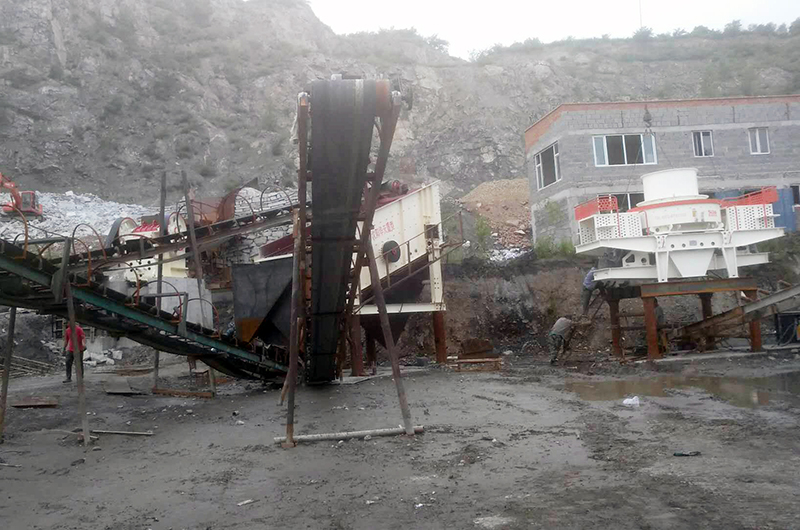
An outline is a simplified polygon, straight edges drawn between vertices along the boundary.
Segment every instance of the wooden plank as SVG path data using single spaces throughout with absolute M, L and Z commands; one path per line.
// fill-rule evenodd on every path
M 54 398 L 46 397 L 28 396 L 30 397 L 25 397 L 11 403 L 10 406 L 16 408 L 53 408 L 58 406 L 58 400 Z
M 122 368 L 111 371 L 106 373 L 110 373 L 121 376 L 130 376 L 143 375 L 148 374 L 154 371 L 154 369 L 149 367 L 145 367 L 141 368 Z
M 12 363 L 19 363 L 33 367 L 39 368 L 43 370 L 50 370 L 54 368 L 54 365 L 52 364 L 16 356 L 12 356 Z
M 153 388 L 152 393 L 157 395 L 161 395 L 177 397 L 191 397 L 206 398 L 210 399 L 214 397 L 214 394 L 212 392 L 208 392 L 190 391 L 175 389 Z

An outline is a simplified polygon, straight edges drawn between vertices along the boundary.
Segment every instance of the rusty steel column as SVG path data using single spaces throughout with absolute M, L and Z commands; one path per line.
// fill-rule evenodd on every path
M 362 345 L 362 338 L 360 316 L 355 314 L 350 317 L 350 330 L 349 330 L 351 341 L 351 375 L 356 376 L 361 376 L 365 375 Z
M 196 280 L 198 291 L 197 295 L 201 313 L 201 327 L 206 327 L 205 312 L 202 295 L 203 273 L 201 259 L 201 254 L 198 248 L 195 230 L 195 213 L 186 171 L 182 169 L 181 173 L 186 203 L 187 213 L 187 220 L 190 243 L 194 263 Z M 214 368 L 206 363 L 208 368 L 209 384 L 213 395 L 216 396 L 216 382 Z M 212 309 L 212 322 L 209 328 L 214 329 L 214 318 Z M 187 314 L 184 318 L 188 317 L 188 307 L 183 310 L 186 310 Z
M 166 194 L 167 172 L 162 172 L 159 217 L 159 237 L 166 236 L 167 230 L 165 215 L 166 203 Z M 163 254 L 159 254 L 156 258 L 158 263 L 157 268 L 157 283 L 156 287 L 158 296 L 157 303 L 159 318 L 162 307 L 162 293 L 163 271 Z M 160 351 L 156 349 L 154 353 L 153 389 L 158 387 L 160 356 Z
M 751 346 L 751 352 L 762 351 L 762 343 L 761 324 L 760 319 L 756 319 L 749 322 L 749 330 Z M 745 291 L 744 294 L 753 301 L 758 301 L 758 290 L 753 290 L 751 291 Z
M 703 320 L 709 319 L 713 316 L 712 301 L 713 293 L 704 293 L 699 295 L 701 303 L 702 316 Z M 705 334 L 705 349 L 710 350 L 715 349 L 716 345 L 715 342 L 715 338 L 711 329 L 708 329 Z
M 609 311 L 611 326 L 612 350 L 614 355 L 618 357 L 622 357 L 623 353 L 621 345 L 621 331 L 619 309 L 619 300 L 613 299 L 608 299 L 607 302 L 609 306 Z
M 371 375 L 376 375 L 377 373 L 376 344 L 376 340 L 371 333 L 367 332 L 366 335 L 366 348 L 367 364 L 370 369 Z
M 297 379 L 297 368 L 299 359 L 300 337 L 300 328 L 302 319 L 301 276 L 300 262 L 302 253 L 300 232 L 304 229 L 299 222 L 299 212 L 295 212 L 294 219 L 293 268 L 292 274 L 290 337 L 290 345 L 289 368 L 286 376 L 288 396 L 287 407 L 286 434 L 286 441 L 283 447 L 293 447 L 297 444 L 294 440 L 294 432 L 295 394 Z
M 392 367 L 393 377 L 397 391 L 399 404 L 403 421 L 403 427 L 407 435 L 411 436 L 415 434 L 401 373 L 398 354 L 393 337 L 379 273 L 372 245 L 372 240 L 368 239 L 366 243 L 366 255 L 368 262 L 371 279 L 372 290 L 375 298 L 375 305 L 377 306 L 386 348 L 389 354 Z
M 655 314 L 655 299 L 650 297 L 646 298 L 642 298 L 643 305 L 647 343 L 648 357 L 649 360 L 658 359 L 662 357 L 661 353 L 659 349 L 657 322 Z
M 446 332 L 445 328 L 444 311 L 437 311 L 432 313 L 434 338 L 436 353 L 436 362 L 440 365 L 445 365 L 447 361 Z
M 6 349 L 4 358 L 2 380 L 2 389 L 0 392 L 0 443 L 3 442 L 4 425 L 6 412 L 9 380 L 11 368 L 11 364 L 13 352 L 16 317 L 16 307 L 10 307 Z

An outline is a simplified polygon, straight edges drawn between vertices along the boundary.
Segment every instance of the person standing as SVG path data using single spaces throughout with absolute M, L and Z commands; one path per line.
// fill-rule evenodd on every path
M 581 297 L 582 311 L 582 316 L 586 316 L 588 312 L 589 306 L 593 292 L 597 287 L 598 282 L 593 278 L 597 268 L 593 265 L 586 275 L 583 281 Z
M 64 345 L 62 349 L 62 354 L 66 354 L 66 379 L 62 382 L 66 383 L 70 383 L 72 379 L 72 369 L 73 363 L 76 359 L 76 346 L 75 342 L 77 342 L 77 361 L 82 363 L 83 353 L 85 350 L 85 335 L 84 331 L 80 325 L 76 324 L 75 328 L 77 340 L 73 342 L 71 335 L 71 330 L 70 326 L 67 326 L 64 337 Z
M 573 333 L 574 325 L 570 315 L 558 319 L 550 331 L 548 336 L 551 356 L 550 363 L 555 364 L 562 349 L 565 353 L 569 348 L 569 343 Z

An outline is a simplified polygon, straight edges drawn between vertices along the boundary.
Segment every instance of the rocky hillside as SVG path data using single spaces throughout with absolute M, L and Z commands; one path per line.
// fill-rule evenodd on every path
M 798 92 L 800 85 L 800 31 L 757 31 L 724 35 L 696 29 L 692 34 L 620 40 L 565 41 L 544 46 L 534 40 L 507 48 L 491 49 L 468 62 L 448 56 L 441 40 L 422 38 L 411 30 L 337 36 L 300 0 L 28 0 L 0 3 L 0 169 L 25 188 L 52 191 L 92 192 L 104 198 L 149 204 L 156 200 L 159 172 L 185 169 L 205 194 L 217 193 L 258 177 L 264 182 L 291 183 L 293 170 L 289 133 L 297 93 L 313 79 L 343 72 L 399 77 L 414 88 L 414 110 L 403 113 L 394 146 L 395 172 L 445 180 L 450 193 L 461 195 L 482 181 L 524 176 L 522 133 L 530 123 L 560 102 Z

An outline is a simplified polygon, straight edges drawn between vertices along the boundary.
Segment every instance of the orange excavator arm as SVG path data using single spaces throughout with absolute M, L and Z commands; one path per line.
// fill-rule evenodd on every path
M 42 209 L 38 202 L 35 192 L 29 191 L 20 192 L 14 182 L 0 172 L 0 192 L 5 190 L 12 195 L 12 202 L 0 205 L 4 213 L 31 214 L 37 216 L 42 216 Z M 29 199 L 26 202 L 25 198 Z
M 16 187 L 16 184 L 1 173 L 0 174 L 0 189 L 6 190 L 12 195 L 13 202 L 9 204 L 18 209 L 22 206 L 22 198 L 19 192 Z

